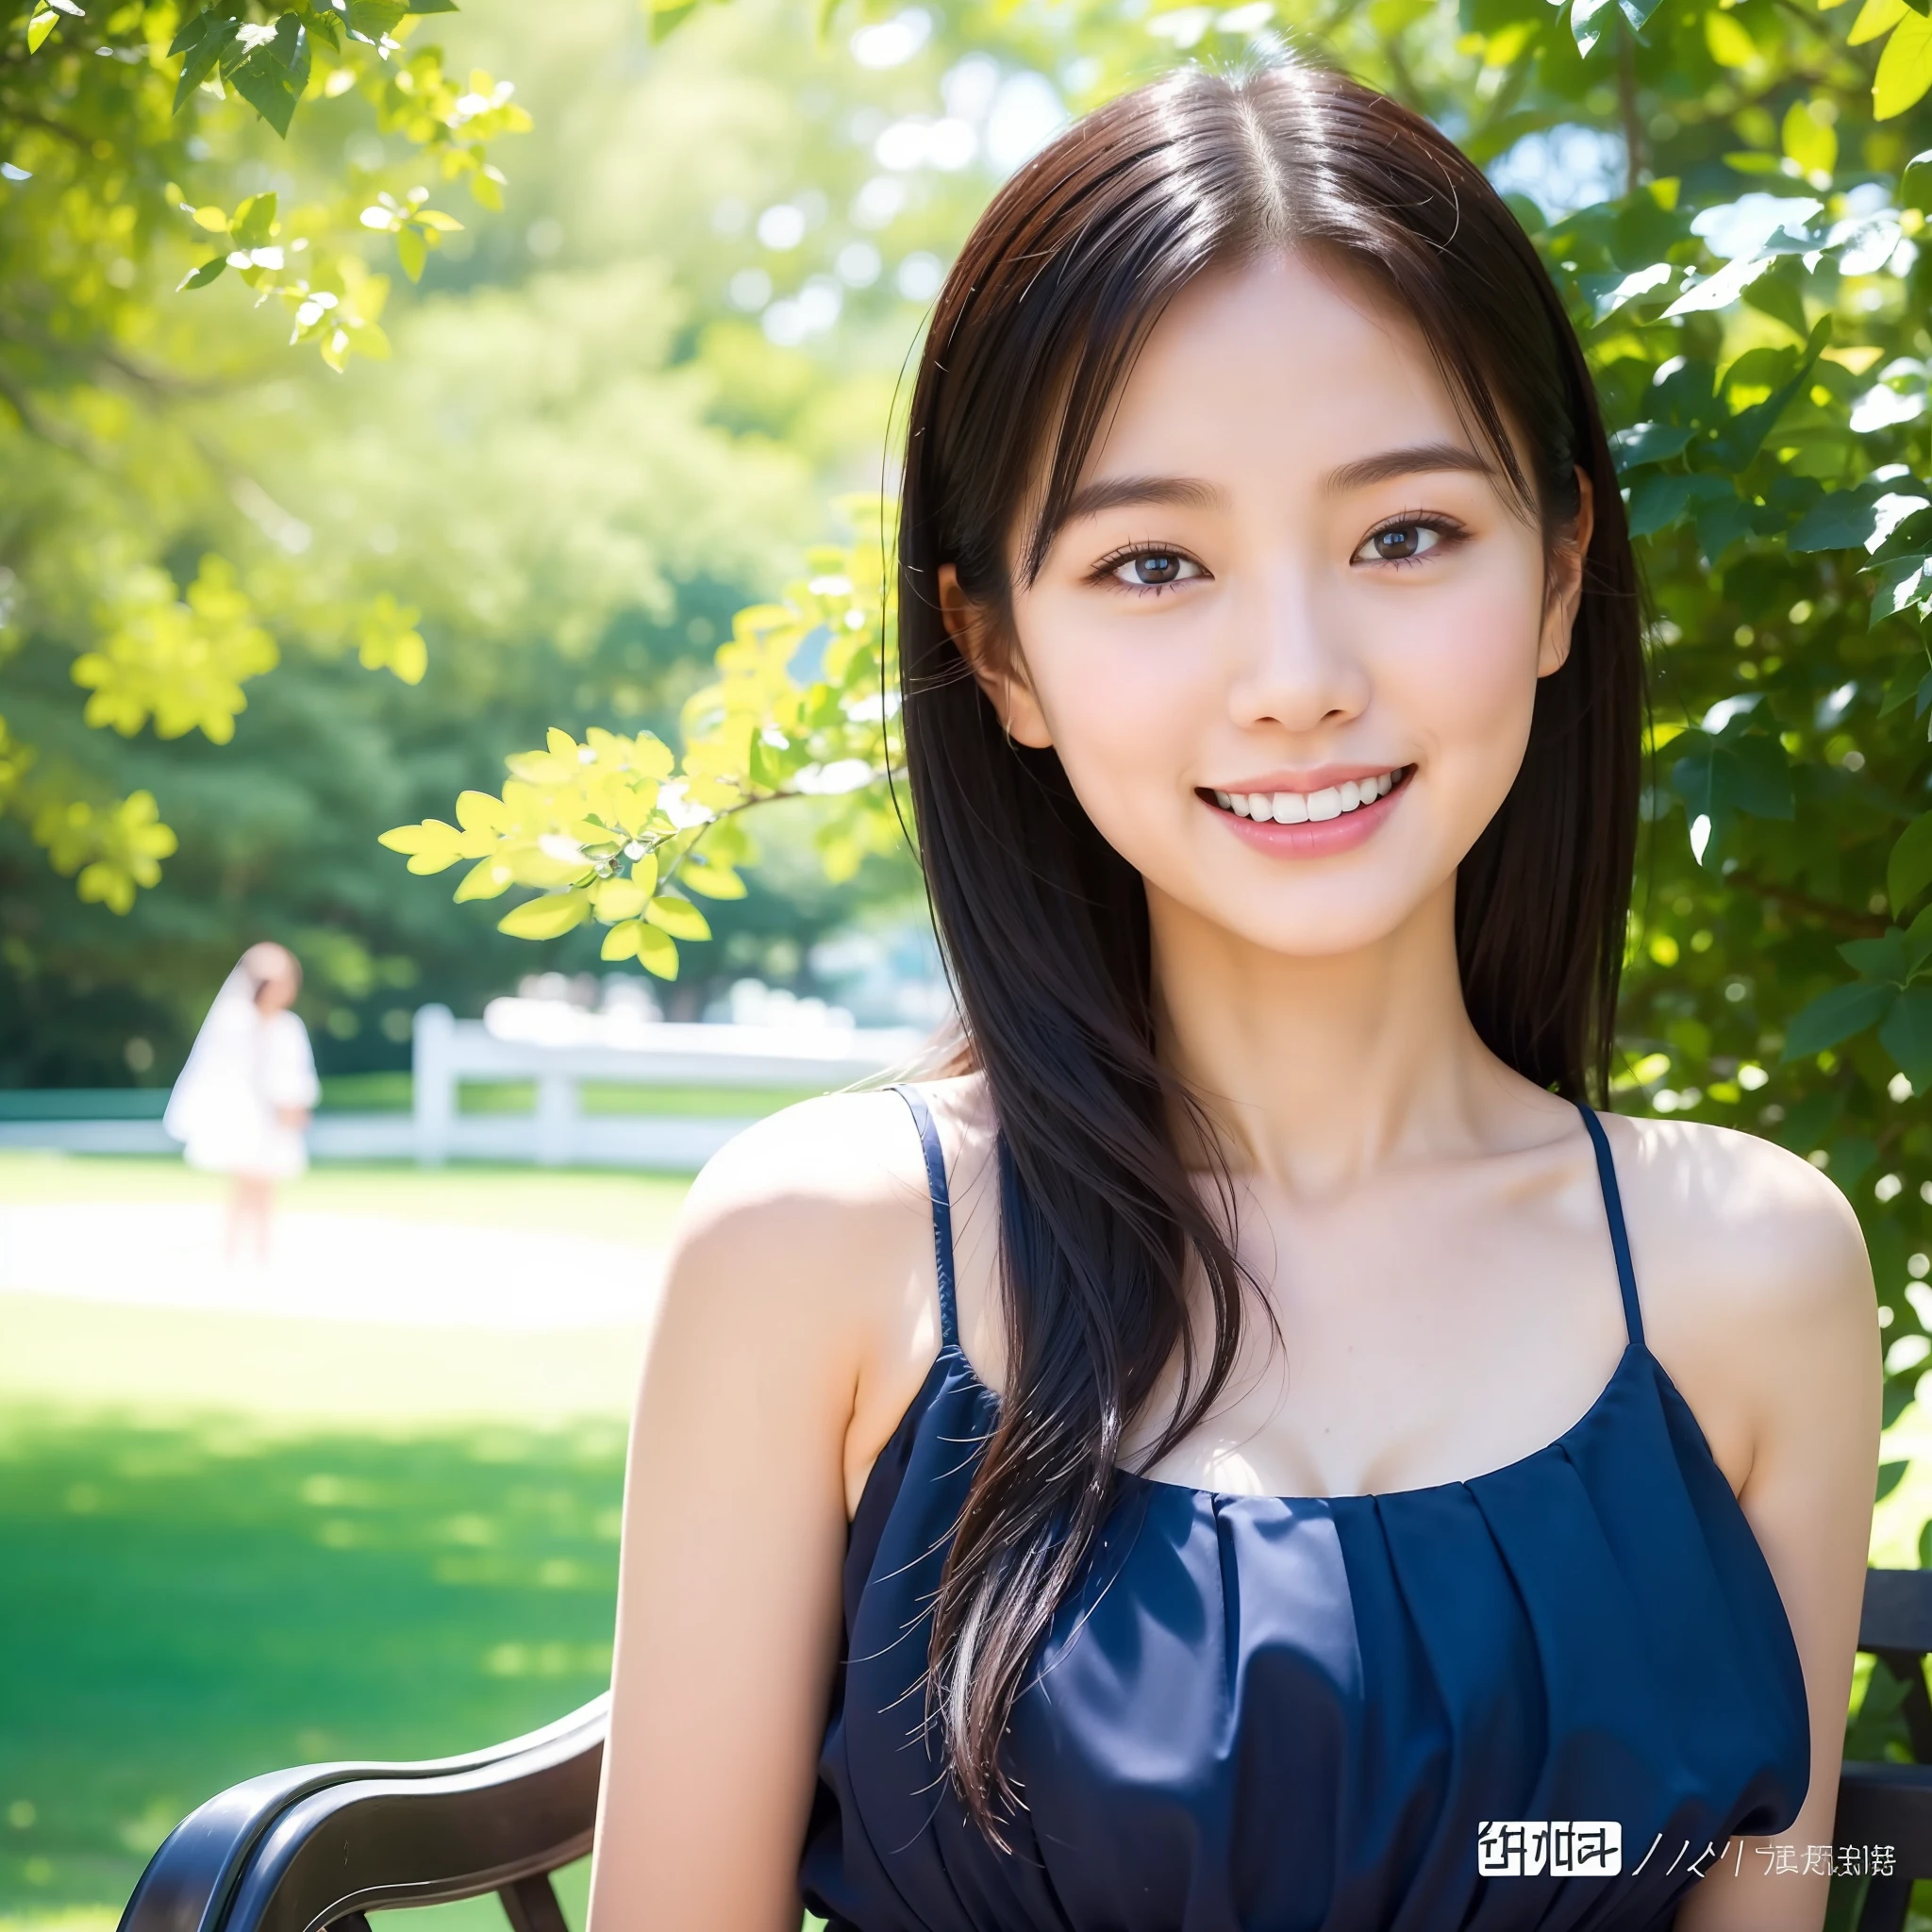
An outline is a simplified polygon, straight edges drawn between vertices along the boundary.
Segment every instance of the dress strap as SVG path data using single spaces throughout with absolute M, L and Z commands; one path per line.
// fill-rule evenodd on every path
M 1600 1182 L 1614 1252 L 1630 1342 L 1642 1343 L 1643 1331 L 1625 1223 L 1609 1141 L 1596 1111 L 1580 1100 L 1576 1103 L 1593 1143 Z
M 898 1092 L 909 1108 L 921 1138 L 930 1194 L 942 1348 L 959 1348 L 956 1300 L 951 1210 L 942 1146 L 928 1104 L 915 1085 L 896 1084 L 890 1090 Z

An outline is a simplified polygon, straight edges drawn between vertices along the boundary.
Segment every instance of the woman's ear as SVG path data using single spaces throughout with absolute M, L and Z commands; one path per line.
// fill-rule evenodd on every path
M 938 575 L 941 615 L 949 635 L 991 704 L 1008 739 L 1037 749 L 1048 748 L 1053 741 L 1016 643 L 998 646 L 989 613 L 962 591 L 954 563 L 941 564 Z
M 1584 570 L 1593 528 L 1593 488 L 1590 475 L 1579 466 L 1575 470 L 1578 491 L 1578 507 L 1573 528 L 1559 541 L 1554 559 L 1537 666 L 1539 677 L 1552 674 L 1567 660 L 1582 592 Z

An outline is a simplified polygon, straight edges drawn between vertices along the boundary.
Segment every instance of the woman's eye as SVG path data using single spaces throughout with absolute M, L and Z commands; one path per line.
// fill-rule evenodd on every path
M 1152 550 L 1139 553 L 1121 561 L 1109 573 L 1116 581 L 1134 588 L 1159 588 L 1202 575 L 1201 567 L 1191 559 L 1174 552 Z
M 1386 526 L 1371 535 L 1356 555 L 1357 560 L 1398 562 L 1412 560 L 1430 552 L 1441 543 L 1443 532 L 1433 525 L 1413 522 L 1406 522 Z

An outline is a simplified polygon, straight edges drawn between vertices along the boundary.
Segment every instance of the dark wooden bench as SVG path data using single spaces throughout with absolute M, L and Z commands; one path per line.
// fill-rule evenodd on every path
M 334 1763 L 264 1774 L 220 1793 L 193 1812 L 154 1855 L 121 1920 L 121 1932 L 366 1932 L 366 1911 L 438 1904 L 495 1892 L 514 1932 L 566 1932 L 549 1874 L 591 1850 L 608 1702 L 608 1693 L 545 1729 L 470 1756 L 415 1764 Z M 1846 1761 L 1840 1781 L 1833 1843 L 1892 1846 L 1892 1873 L 1868 1878 L 1855 1932 L 1903 1932 L 1913 1880 L 1932 1877 L 1932 1715 L 1921 1659 L 1932 1647 L 1932 1571 L 1868 1571 L 1859 1641 L 1907 1688 L 1899 1709 L 1917 1762 Z

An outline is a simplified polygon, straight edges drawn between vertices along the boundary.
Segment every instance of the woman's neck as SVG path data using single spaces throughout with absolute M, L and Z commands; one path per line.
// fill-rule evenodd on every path
M 1395 931 L 1366 948 L 1328 957 L 1297 957 L 1268 950 L 1150 888 L 1149 910 L 1158 1030 L 1162 1057 L 1208 1106 L 1238 1166 L 1292 1192 L 1321 1195 L 1346 1188 L 1392 1153 L 1407 1150 L 1447 1153 L 1479 1144 L 1496 1128 L 1498 1108 L 1515 1113 L 1532 1093 L 1482 1045 L 1464 1006 L 1456 954 L 1453 877 Z

